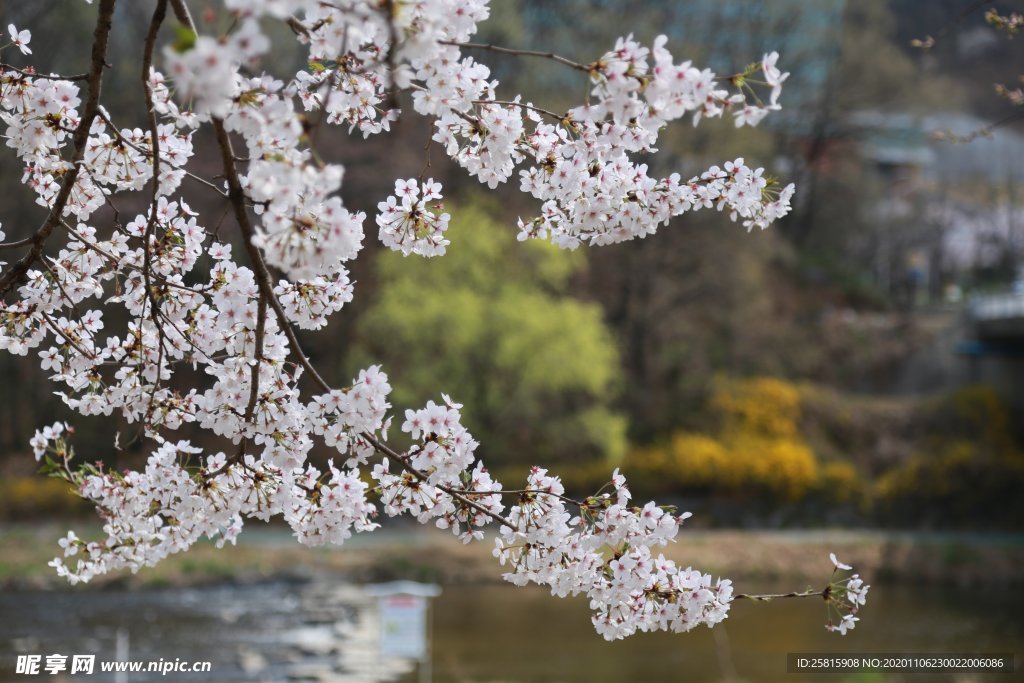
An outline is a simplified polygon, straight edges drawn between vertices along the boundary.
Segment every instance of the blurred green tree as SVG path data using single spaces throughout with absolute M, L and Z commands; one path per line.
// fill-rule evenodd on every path
M 598 305 L 572 297 L 573 283 L 587 265 L 582 253 L 561 251 L 546 242 L 532 241 L 517 246 L 513 227 L 495 218 L 496 208 L 476 199 L 458 207 L 448 234 L 452 242 L 444 259 L 406 259 L 396 252 L 379 253 L 373 302 L 359 321 L 349 359 L 354 367 L 380 361 L 396 381 L 393 402 L 399 408 L 421 406 L 440 386 L 465 405 L 465 422 L 483 445 L 485 461 L 498 466 L 541 461 L 582 462 L 599 457 L 614 463 L 624 456 L 626 420 L 611 408 L 620 377 L 616 346 Z

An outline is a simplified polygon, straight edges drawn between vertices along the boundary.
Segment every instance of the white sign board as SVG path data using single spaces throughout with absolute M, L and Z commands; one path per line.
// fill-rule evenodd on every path
M 383 656 L 421 660 L 427 655 L 426 630 L 427 599 L 421 596 L 401 594 L 383 596 L 379 599 L 381 631 L 380 651 Z
M 402 581 L 386 584 L 380 584 L 368 587 L 368 592 L 378 598 L 380 625 L 380 653 L 385 656 L 418 660 L 422 662 L 429 662 L 428 626 L 427 621 L 428 599 L 439 595 L 441 591 L 438 586 Z

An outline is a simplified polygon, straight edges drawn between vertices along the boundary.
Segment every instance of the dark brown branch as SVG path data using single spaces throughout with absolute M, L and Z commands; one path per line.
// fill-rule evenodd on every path
M 490 104 L 502 106 L 514 106 L 553 118 L 557 121 L 562 121 L 565 117 L 549 110 L 538 107 L 531 104 L 513 101 L 503 100 L 493 100 L 480 99 L 472 101 L 474 104 L 481 105 Z
M 828 590 L 809 590 L 802 592 L 794 592 L 775 594 L 737 594 L 733 596 L 733 600 L 747 599 L 757 601 L 768 601 L 778 598 L 828 597 Z
M 152 262 L 151 245 L 156 224 L 159 190 L 160 156 L 160 144 L 157 128 L 157 122 L 149 79 L 155 45 L 159 30 L 166 16 L 167 0 L 158 0 L 145 40 L 141 78 L 147 113 L 150 136 L 152 173 L 152 187 L 149 214 L 143 237 L 143 266 L 142 271 L 146 296 L 152 312 L 150 318 L 157 330 L 158 342 L 158 350 L 156 376 L 149 398 L 145 423 L 149 423 L 155 404 L 155 397 L 160 385 L 162 367 L 165 350 L 165 334 L 161 320 L 159 302 L 153 290 L 151 275 Z
M 254 352 L 255 362 L 252 366 L 250 378 L 250 394 L 248 402 L 243 418 L 244 423 L 253 419 L 259 396 L 260 374 L 263 358 L 267 302 L 267 298 L 261 294 L 257 304 L 257 318 L 254 339 L 255 348 Z M 239 444 L 235 460 L 239 461 L 244 457 L 244 453 L 248 440 L 244 435 Z
M 315 32 L 324 26 L 327 22 L 326 18 L 320 20 L 309 26 L 305 25 L 301 20 L 294 16 L 290 16 L 284 21 L 297 36 L 302 36 L 309 38 L 313 32 Z
M 196 31 L 196 28 L 185 0 L 170 0 L 171 6 L 174 13 L 179 22 L 194 32 Z
M 287 337 L 293 355 L 322 391 L 329 393 L 332 389 L 307 358 L 281 304 L 274 293 L 269 270 L 257 246 L 253 244 L 254 228 L 245 206 L 245 196 L 235 164 L 233 146 L 221 119 L 214 117 L 213 124 L 221 154 L 224 173 L 228 183 L 230 201 L 245 242 L 245 247 L 252 263 L 261 300 L 266 300 L 274 311 L 281 329 Z M 407 471 L 421 481 L 427 481 L 428 475 L 414 468 L 409 462 L 408 456 L 397 452 L 368 432 L 359 435 L 382 454 L 393 458 Z M 511 522 L 467 497 L 458 490 L 438 484 L 438 489 L 485 516 L 496 519 L 507 526 L 514 527 Z M 240 460 L 242 454 L 237 454 L 215 472 L 206 476 L 212 478 Z M 488 495 L 485 491 L 479 495 Z
M 549 491 L 538 489 L 520 489 L 514 490 L 502 489 L 483 492 L 461 489 L 452 489 L 455 494 L 468 495 L 543 495 L 555 498 L 565 503 L 581 508 L 591 507 L 585 502 L 579 501 L 567 496 Z
M 13 249 L 22 247 L 27 246 L 33 242 L 34 236 L 19 240 L 14 242 L 4 243 L 0 243 L 0 250 Z
M 221 119 L 213 118 L 213 126 L 221 153 L 224 175 L 228 184 L 228 197 L 243 237 L 244 245 L 253 267 L 257 285 L 261 295 L 266 298 L 274 312 L 282 331 L 286 336 L 300 365 L 307 371 L 321 390 L 328 392 L 332 389 L 305 356 L 284 310 L 273 291 L 272 279 L 268 268 L 259 250 L 253 242 L 255 230 L 245 205 L 245 195 L 236 167 L 232 143 Z
M 283 308 L 274 293 L 270 274 L 262 255 L 253 242 L 255 230 L 245 204 L 245 194 L 237 171 L 232 143 L 221 119 L 214 117 L 213 124 L 221 154 L 224 173 L 228 183 L 228 198 L 243 237 L 244 244 L 252 264 L 259 293 L 259 302 L 256 337 L 257 349 L 257 363 L 253 371 L 252 387 L 249 406 L 246 412 L 246 420 L 251 419 L 258 390 L 258 380 L 259 362 L 262 357 L 263 333 L 267 304 L 273 309 L 279 325 L 291 344 L 293 352 L 317 383 L 327 392 L 330 388 L 305 357 Z M 242 459 L 246 442 L 243 438 L 237 453 L 215 472 L 207 475 L 210 479 Z
M 394 458 L 404 470 L 408 472 L 421 481 L 425 482 L 429 479 L 427 474 L 418 470 L 410 464 L 407 455 L 399 453 L 378 439 L 372 434 L 365 432 L 359 435 L 383 455 Z M 463 504 L 490 518 L 495 519 L 507 527 L 515 529 L 516 525 L 506 518 L 488 509 L 476 502 L 466 497 L 465 492 L 440 484 L 433 484 L 437 488 Z M 491 492 L 473 492 L 482 496 L 490 495 Z
M 60 190 L 45 221 L 31 238 L 32 247 L 23 257 L 12 265 L 0 278 L 0 296 L 4 295 L 15 285 L 22 282 L 28 270 L 42 256 L 47 239 L 58 225 L 69 200 L 84 158 L 90 129 L 97 114 L 100 99 L 103 71 L 115 4 L 115 0 L 100 0 L 91 57 L 91 63 L 88 79 L 88 97 L 83 110 L 82 118 L 73 136 L 73 151 L 70 168 L 65 173 Z
M 578 70 L 588 73 L 592 71 L 594 65 L 586 65 L 554 53 L 541 51 L 508 48 L 489 44 L 448 41 L 439 41 L 441 44 L 450 45 L 466 49 L 479 49 L 491 51 L 497 53 L 518 56 L 530 56 L 546 58 Z
M 109 125 L 112 134 L 123 144 L 148 158 L 152 156 L 152 151 L 141 147 L 125 137 L 118 129 L 113 121 L 104 111 L 100 110 L 96 115 Z M 149 111 L 153 111 L 149 105 L 151 101 L 151 96 L 148 91 L 148 82 L 143 84 L 146 89 L 144 91 Z M 148 63 L 151 64 L 151 56 Z
M 395 80 L 396 58 L 398 47 L 398 30 L 395 22 L 396 14 L 395 0 L 383 0 L 382 10 L 386 13 L 386 20 L 388 25 L 389 41 L 386 57 L 387 71 L 389 81 L 387 101 L 386 105 L 388 109 L 398 109 L 398 97 L 397 84 Z
M 185 177 L 198 182 L 209 188 L 218 194 L 222 198 L 227 198 L 227 195 L 215 184 L 193 173 L 186 171 L 185 173 Z
M 65 333 L 47 313 L 43 312 L 41 314 L 48 327 L 57 335 L 73 348 L 81 355 L 86 358 L 95 359 L 95 354 L 87 352 L 73 339 Z
M 982 137 L 988 137 L 997 129 L 1024 117 L 1024 110 L 1018 110 L 999 120 L 963 135 L 956 134 L 951 131 L 932 131 L 931 135 L 932 139 L 941 142 L 947 142 L 955 144 L 965 144 Z
M 75 81 L 88 79 L 89 73 L 70 75 L 42 74 L 29 70 L 24 70 L 5 63 L 0 62 L 0 69 L 15 72 L 26 77 L 38 80 L 56 80 Z

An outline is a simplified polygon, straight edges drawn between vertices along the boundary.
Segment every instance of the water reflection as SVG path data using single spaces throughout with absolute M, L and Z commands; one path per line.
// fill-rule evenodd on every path
M 890 586 L 875 587 L 858 628 L 844 639 L 824 632 L 825 606 L 818 600 L 785 600 L 767 604 L 737 603 L 719 635 L 703 628 L 687 635 L 643 634 L 622 642 L 606 643 L 591 630 L 585 601 L 552 599 L 543 591 L 499 585 L 448 586 L 433 606 L 433 681 L 513 681 L 522 683 L 684 681 L 742 680 L 752 682 L 794 680 L 786 671 L 786 652 L 935 651 L 1022 652 L 1024 641 L 1023 599 L 1018 592 Z M 13 673 L 16 653 L 97 654 L 97 660 L 113 659 L 116 631 L 123 628 L 130 634 L 131 660 L 211 660 L 211 674 L 141 675 L 129 680 L 246 681 L 418 681 L 411 663 L 380 660 L 374 653 L 378 626 L 372 600 L 358 587 L 319 581 L 304 584 L 271 584 L 188 589 L 0 593 L 0 681 L 29 680 Z M 95 673 L 88 681 L 114 681 L 113 674 Z M 961 678 L 914 676 L 914 680 L 969 680 Z M 1010 680 L 1014 676 L 985 676 L 985 681 Z M 841 675 L 829 675 L 821 680 L 845 680 Z M 816 680 L 805 673 L 797 681 Z
M 786 652 L 968 651 L 1021 652 L 1024 641 L 1024 622 L 1020 615 L 1024 602 L 1019 593 L 914 587 L 875 587 L 857 629 L 842 638 L 823 629 L 827 617 L 824 604 L 816 599 L 782 600 L 767 604 L 737 602 L 724 626 L 725 639 L 705 627 L 684 635 L 642 634 L 621 642 L 605 643 L 590 629 L 586 602 L 552 600 L 543 591 L 517 592 L 498 586 L 450 589 L 436 607 L 435 667 L 443 680 L 472 681 L 508 680 L 535 683 L 563 681 L 619 682 L 624 681 L 723 681 L 733 672 L 743 682 L 792 680 L 786 672 Z M 801 674 L 796 681 L 814 681 L 813 675 Z M 841 680 L 843 676 L 829 675 L 823 680 Z M 931 680 L 915 674 L 914 680 Z

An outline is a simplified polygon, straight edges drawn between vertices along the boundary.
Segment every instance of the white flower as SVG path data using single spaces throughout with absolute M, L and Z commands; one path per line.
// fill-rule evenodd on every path
M 450 218 L 448 213 L 436 213 L 440 206 L 429 207 L 427 202 L 441 198 L 441 184 L 430 178 L 420 187 L 416 179 L 396 180 L 395 194 L 378 204 L 378 214 L 376 221 L 379 227 L 379 238 L 383 244 L 407 256 L 413 253 L 427 257 L 443 255 L 450 242 L 444 238 Z
M 847 595 L 847 599 L 855 611 L 861 606 L 866 605 L 866 597 L 870 586 L 863 583 L 863 581 L 856 573 L 849 578 L 846 587 Z
M 69 531 L 65 537 L 58 540 L 58 545 L 65 550 L 65 557 L 71 557 L 78 553 L 78 546 L 79 540 L 74 531 Z
M 856 623 L 860 619 L 850 614 L 848 614 L 843 616 L 837 625 L 831 624 L 826 626 L 827 630 L 834 632 L 839 632 L 840 634 L 845 636 L 848 631 L 854 629 Z
M 751 105 L 746 105 L 734 112 L 735 122 L 737 128 L 747 125 L 752 126 L 757 126 L 771 111 L 781 109 L 776 104 L 769 107 L 759 107 Z
M 764 55 L 762 62 L 762 68 L 766 81 L 772 88 L 770 99 L 770 104 L 774 106 L 777 102 L 783 83 L 790 75 L 788 72 L 784 73 L 777 68 L 776 63 L 779 57 L 778 52 L 774 52 Z
M 32 54 L 32 50 L 27 46 L 31 40 L 31 32 L 27 30 L 18 31 L 14 25 L 15 24 L 8 24 L 8 32 L 12 40 L 14 46 L 18 47 L 22 54 Z
M 851 570 L 852 566 L 843 563 L 839 561 L 834 553 L 830 553 L 829 557 L 836 569 L 843 570 Z

